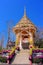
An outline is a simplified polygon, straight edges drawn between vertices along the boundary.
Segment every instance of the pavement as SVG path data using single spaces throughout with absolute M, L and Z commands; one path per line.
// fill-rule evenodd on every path
M 19 53 L 18 52 L 15 58 L 14 57 L 12 64 L 26 64 L 30 65 L 29 54 L 29 49 L 24 49 L 26 50 L 22 49 Z

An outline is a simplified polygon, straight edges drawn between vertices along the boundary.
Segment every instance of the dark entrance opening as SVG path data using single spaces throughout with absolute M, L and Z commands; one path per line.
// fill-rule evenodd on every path
M 25 49 L 29 49 L 29 43 L 22 43 L 22 48 Z

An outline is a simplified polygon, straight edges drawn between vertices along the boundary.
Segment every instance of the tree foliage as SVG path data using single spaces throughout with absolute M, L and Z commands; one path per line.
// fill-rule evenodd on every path
M 40 47 L 38 48 L 43 48 L 43 36 L 42 32 L 43 34 L 42 30 L 38 30 L 35 35 L 35 41 L 34 45 Z
M 0 50 L 1 52 L 2 48 L 0 45 Z

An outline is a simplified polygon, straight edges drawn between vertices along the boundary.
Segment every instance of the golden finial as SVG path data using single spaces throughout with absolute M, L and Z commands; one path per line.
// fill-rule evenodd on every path
M 26 7 L 24 7 L 24 16 L 26 16 Z

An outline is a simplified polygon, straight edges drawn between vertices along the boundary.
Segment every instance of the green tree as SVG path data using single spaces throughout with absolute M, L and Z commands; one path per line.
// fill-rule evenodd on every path
M 35 34 L 35 41 L 34 45 L 40 47 L 38 48 L 43 48 L 43 35 L 41 30 L 38 30 Z
M 0 51 L 2 51 L 2 47 L 0 45 Z
M 34 44 L 34 45 L 40 47 L 38 48 L 43 48 L 43 39 L 41 39 L 37 40 Z

